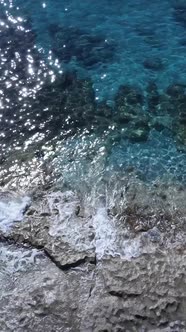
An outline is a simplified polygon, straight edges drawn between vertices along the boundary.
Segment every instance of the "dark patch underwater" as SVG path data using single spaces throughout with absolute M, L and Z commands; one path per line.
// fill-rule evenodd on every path
M 126 22 L 120 20 L 120 29 L 131 29 L 127 38 L 133 38 L 131 34 L 136 33 L 137 38 L 143 38 L 145 43 L 150 47 L 152 52 L 144 56 L 141 65 L 148 73 L 147 78 L 143 87 L 135 82 L 135 77 L 131 77 L 131 82 L 127 81 L 125 72 L 121 72 L 121 76 L 115 87 L 115 93 L 109 98 L 99 97 L 95 81 L 102 71 L 101 79 L 103 90 L 107 89 L 107 83 L 104 84 L 104 78 L 110 75 L 114 81 L 113 67 L 118 58 L 121 46 L 119 38 L 114 40 L 114 34 L 108 38 L 108 34 L 100 29 L 91 29 L 87 22 L 84 27 L 79 23 L 67 24 L 67 19 L 61 22 L 55 22 L 49 18 L 39 26 L 38 16 L 28 15 L 27 2 L 21 9 L 13 5 L 22 4 L 18 0 L 6 10 L 5 2 L 1 0 L 0 37 L 0 98 L 1 120 L 0 125 L 1 171 L 9 169 L 11 174 L 11 166 L 29 159 L 45 157 L 45 147 L 49 146 L 54 152 L 59 142 L 66 142 L 69 138 L 84 134 L 85 140 L 89 140 L 89 136 L 93 134 L 99 140 L 103 140 L 107 155 L 105 166 L 125 172 L 133 169 L 143 180 L 152 180 L 158 177 L 166 176 L 182 182 L 186 182 L 186 172 L 185 168 L 186 160 L 186 84 L 180 80 L 171 80 L 164 89 L 160 89 L 155 75 L 160 75 L 168 66 L 168 60 L 161 56 L 162 41 L 157 43 L 158 39 L 158 30 L 140 23 L 126 27 Z M 174 5 L 171 19 L 179 22 L 183 28 L 184 12 L 182 6 Z M 113 20 L 119 20 L 113 11 Z M 73 13 L 72 9 L 69 22 L 72 21 Z M 42 18 L 42 3 L 39 3 Z M 46 30 L 42 31 L 42 24 L 46 26 Z M 48 39 L 48 49 L 44 47 Z M 49 0 L 45 5 L 50 7 Z M 44 34 L 43 45 L 41 41 Z M 75 18 L 77 7 L 74 11 Z M 156 52 L 152 53 L 155 46 Z

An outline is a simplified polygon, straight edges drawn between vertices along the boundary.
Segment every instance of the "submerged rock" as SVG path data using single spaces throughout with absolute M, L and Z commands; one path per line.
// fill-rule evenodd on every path
M 185 96 L 186 98 L 186 85 L 182 84 L 176 84 L 169 86 L 166 91 L 168 95 L 177 100 L 181 99 Z
M 165 129 L 168 129 L 170 133 L 174 136 L 177 144 L 178 149 L 185 151 L 185 131 L 186 131 L 185 127 L 186 120 L 185 122 L 186 106 L 186 86 L 183 84 L 174 84 L 169 86 L 164 93 L 159 94 L 155 85 L 156 84 L 149 84 L 147 91 L 147 96 L 148 110 L 151 116 L 149 124 L 151 128 L 155 128 L 156 130 L 161 131 Z
M 99 34 L 94 34 L 89 31 L 83 30 L 76 27 L 59 26 L 55 24 L 49 26 L 49 32 L 51 36 L 52 44 L 52 48 L 53 52 L 58 59 L 63 62 L 70 62 L 73 58 L 81 65 L 86 68 L 90 68 L 94 66 L 98 66 L 102 63 L 106 63 L 112 61 L 114 57 L 115 51 L 116 46 L 113 40 L 110 40 L 106 37 Z
M 148 111 L 153 114 L 159 112 L 160 96 L 158 92 L 157 85 L 153 82 L 149 82 L 148 86 L 147 87 L 147 95 Z
M 141 105 L 143 104 L 144 98 L 141 91 L 138 91 L 138 90 L 134 88 L 129 86 L 123 85 L 122 87 L 121 85 L 115 97 L 116 108 L 120 109 L 125 106 L 127 107 L 125 108 L 132 106 L 135 108 L 136 106 Z
M 163 62 L 160 58 L 150 58 L 146 59 L 143 63 L 143 66 L 147 69 L 149 69 L 155 71 L 159 71 L 163 70 L 165 66 Z
M 135 128 L 131 130 L 129 130 L 121 136 L 127 138 L 131 141 L 134 142 L 142 142 L 147 140 L 148 138 L 149 130 L 148 128 L 144 129 L 146 128 L 141 128 L 135 129 Z
M 150 128 L 149 123 L 150 118 L 147 112 L 145 112 L 143 108 L 144 104 L 144 98 L 141 92 L 128 86 L 121 86 L 118 91 L 115 97 L 115 107 L 114 120 L 120 130 L 121 138 L 128 139 L 133 142 L 146 141 L 148 138 Z

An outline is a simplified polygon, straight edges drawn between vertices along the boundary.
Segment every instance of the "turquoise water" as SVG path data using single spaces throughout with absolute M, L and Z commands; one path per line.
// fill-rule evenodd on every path
M 39 1 L 30 5 L 30 1 L 14 1 L 26 15 L 32 18 L 33 29 L 37 32 L 37 43 L 46 50 L 53 49 L 55 55 L 63 61 L 68 63 L 71 60 L 70 66 L 76 68 L 80 66 L 80 71 L 90 75 L 93 81 L 97 96 L 108 100 L 117 90 L 119 86 L 125 82 L 130 84 L 139 86 L 143 89 L 147 85 L 149 80 L 154 79 L 157 83 L 159 88 L 162 89 L 171 84 L 177 82 L 181 83 L 185 82 L 185 53 L 186 49 L 185 28 L 185 16 L 183 1 L 168 0 L 152 2 L 135 0 L 129 1 L 87 1 L 82 3 L 79 1 Z M 153 70 L 143 63 L 150 59 L 155 64 Z M 62 38 L 59 39 L 60 29 L 64 29 Z M 61 51 L 62 45 L 66 44 L 66 51 Z M 101 52 L 96 52 L 96 48 L 103 48 Z M 82 48 L 84 52 L 82 56 Z
M 38 169 L 44 170 L 47 174 L 52 172 L 54 181 L 60 180 L 66 185 L 83 184 L 84 190 L 104 177 L 108 178 L 116 173 L 134 175 L 145 181 L 165 180 L 186 182 L 186 39 L 186 7 L 183 1 L 166 0 L 153 2 L 132 0 L 128 1 L 115 0 L 93 1 L 64 1 L 54 0 L 42 1 L 0 0 L 0 173 L 2 186 L 16 178 L 16 186 L 26 186 L 35 177 Z

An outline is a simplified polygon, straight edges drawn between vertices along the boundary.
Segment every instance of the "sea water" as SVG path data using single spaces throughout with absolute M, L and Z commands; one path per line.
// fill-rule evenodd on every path
M 146 105 L 147 87 L 150 82 L 156 84 L 158 93 L 163 94 L 169 86 L 177 84 L 185 88 L 186 80 L 186 21 L 185 17 L 186 7 L 183 1 L 166 0 L 153 2 L 133 0 L 128 1 L 114 0 L 93 1 L 59 0 L 33 1 L 23 0 L 0 0 L 0 174 L 1 188 L 10 184 L 15 188 L 27 189 L 30 183 L 37 185 L 37 179 L 44 183 L 41 173 L 44 171 L 46 177 L 53 173 L 53 181 L 73 190 L 79 190 L 92 195 L 92 201 L 96 202 L 96 196 L 103 194 L 101 186 L 115 173 L 126 175 L 129 169 L 143 181 L 152 182 L 157 179 L 177 181 L 184 185 L 186 181 L 186 154 L 183 142 L 178 142 L 174 126 L 174 110 L 171 116 L 173 124 L 161 130 L 152 127 L 147 138 L 139 141 L 132 140 L 127 136 L 114 141 L 109 139 L 115 129 L 115 119 L 105 130 L 99 129 L 107 120 L 102 116 L 98 128 L 94 132 L 95 119 L 91 127 L 85 113 L 86 121 L 81 124 L 84 113 L 72 119 L 70 106 L 63 122 L 63 115 L 67 109 L 60 106 L 59 101 L 64 102 L 64 83 L 60 85 L 66 72 L 76 73 L 78 79 L 86 79 L 92 82 L 95 104 L 104 101 L 107 106 L 114 107 L 114 99 L 120 86 L 125 85 L 139 90 L 145 99 L 143 109 L 146 115 L 149 110 Z M 82 97 L 77 87 L 73 105 Z M 69 95 L 68 82 L 72 82 L 72 78 L 68 78 L 66 83 Z M 155 112 L 150 118 L 158 116 Z M 14 209 L 14 203 L 8 207 Z M 16 215 L 18 210 L 16 205 Z

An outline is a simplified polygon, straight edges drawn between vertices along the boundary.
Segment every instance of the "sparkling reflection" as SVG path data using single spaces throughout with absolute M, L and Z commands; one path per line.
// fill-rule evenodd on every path
M 89 134 L 97 124 L 97 120 L 93 119 L 93 113 L 95 110 L 95 98 L 92 87 L 92 83 L 88 80 L 77 81 L 75 74 L 64 74 L 58 59 L 56 59 L 50 49 L 47 57 L 43 48 L 36 46 L 36 36 L 31 27 L 32 23 L 20 16 L 19 9 L 12 10 L 12 3 L 1 0 L 0 5 L 7 7 L 3 14 L 0 15 L 0 110 L 0 185 L 6 185 L 6 183 L 14 187 L 27 186 L 44 182 L 43 178 L 47 178 L 52 173 L 48 170 L 53 157 L 60 152 L 60 155 L 65 153 L 63 146 L 71 146 L 69 139 L 77 140 L 80 146 L 73 152 L 86 159 L 86 149 L 89 149 L 89 156 L 91 150 L 95 151 L 95 146 L 93 143 L 89 145 L 85 144 L 87 134 Z M 72 152 L 68 149 L 69 157 Z M 96 139 L 95 144 L 99 145 Z M 45 8 L 45 2 L 42 7 Z M 74 167 L 78 164 L 75 162 Z
M 49 51 L 48 60 L 53 66 L 51 69 L 43 57 L 43 48 L 37 49 L 35 42 L 35 35 L 31 28 L 31 24 L 25 19 L 19 15 L 16 15 L 15 12 L 19 13 L 19 8 L 14 9 L 14 14 L 12 14 L 13 2 L 1 0 L 0 5 L 5 7 L 5 10 L 1 10 L 0 19 L 0 121 L 0 177 L 2 184 L 7 181 L 9 174 L 19 174 L 21 180 L 21 175 L 26 174 L 27 169 L 34 177 L 33 170 L 38 168 L 39 164 L 41 167 L 42 161 L 34 157 L 34 151 L 46 145 L 47 141 L 53 138 L 50 129 L 47 125 L 53 117 L 52 114 L 43 117 L 43 113 L 48 111 L 47 107 L 42 108 L 42 102 L 38 102 L 38 93 L 41 93 L 43 85 L 47 82 L 51 84 L 55 81 L 56 76 L 53 68 L 61 69 L 57 60 L 53 58 L 52 53 Z M 24 164 L 24 159 L 30 161 Z M 43 9 L 47 5 L 43 3 Z
M 176 145 L 185 143 L 185 126 L 182 122 L 185 118 L 184 111 L 180 105 L 179 117 L 175 115 L 172 108 L 172 100 L 176 111 L 178 102 L 170 95 L 165 93 L 166 102 L 160 103 L 161 99 L 156 89 L 139 91 L 129 86 L 121 86 L 116 95 L 117 99 L 109 105 L 101 101 L 100 89 L 89 79 L 79 79 L 72 70 L 80 65 L 82 75 L 100 66 L 101 70 L 95 71 L 97 79 L 106 87 L 109 80 L 113 81 L 114 70 L 111 75 L 108 70 L 117 52 L 117 46 L 114 40 L 105 34 L 94 32 L 92 30 L 66 24 L 64 16 L 72 15 L 72 9 L 63 3 L 62 19 L 55 22 L 49 17 L 41 26 L 35 22 L 43 16 L 39 14 L 36 21 L 32 12 L 37 8 L 34 4 L 27 19 L 20 14 L 19 7 L 15 7 L 12 1 L 0 0 L 0 177 L 0 184 L 6 183 L 11 179 L 12 186 L 27 185 L 30 180 L 43 183 L 43 176 L 47 177 L 51 173 L 48 167 L 52 166 L 56 177 L 63 175 L 62 182 L 75 182 L 80 179 L 84 182 L 85 175 L 89 183 L 102 177 L 102 173 L 108 163 L 111 169 L 114 164 L 123 170 L 130 169 L 138 169 L 140 174 L 151 180 L 163 174 L 174 176 L 185 183 L 186 179 L 184 150 Z M 48 13 L 49 2 L 40 2 L 40 9 L 41 13 Z M 29 6 L 28 2 L 23 10 L 25 14 Z M 124 80 L 125 71 L 119 75 Z M 181 100 L 185 100 L 184 94 L 180 94 Z M 155 119 L 159 112 L 162 117 Z M 172 123 L 177 123 L 173 129 Z M 43 39 L 39 45 L 39 38 Z M 161 124 L 163 118 L 163 130 Z

